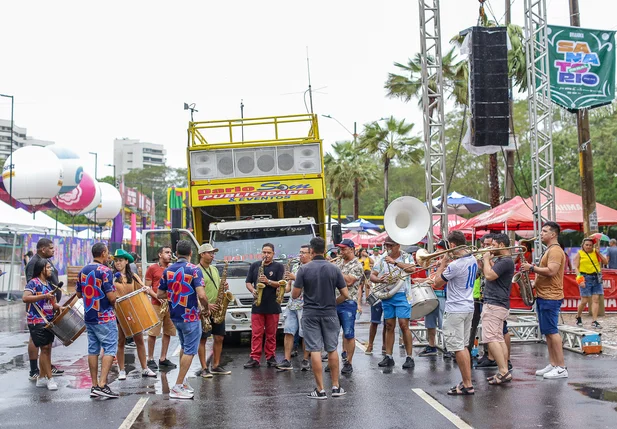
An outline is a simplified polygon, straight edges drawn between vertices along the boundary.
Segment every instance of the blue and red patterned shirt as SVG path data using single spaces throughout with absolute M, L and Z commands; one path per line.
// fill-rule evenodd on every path
M 94 262 L 83 268 L 79 274 L 76 291 L 82 294 L 85 314 L 84 320 L 86 324 L 103 324 L 116 321 L 116 316 L 114 310 L 105 294 L 116 291 L 115 287 L 113 283 L 113 275 L 112 270 L 105 265 Z
M 171 318 L 175 322 L 191 322 L 200 321 L 200 314 L 196 289 L 198 287 L 204 287 L 204 281 L 202 272 L 199 267 L 188 262 L 185 258 L 181 258 L 176 262 L 165 269 L 161 278 L 159 285 L 159 290 L 167 291 Z
M 54 316 L 53 303 L 55 299 L 50 300 L 46 299 L 47 300 L 40 300 L 35 303 L 30 303 L 26 305 L 27 317 L 27 324 L 44 324 L 53 319 Z M 48 283 L 44 283 L 38 278 L 34 278 L 26 285 L 25 290 L 30 292 L 34 295 L 43 295 L 54 290 Z M 45 320 L 37 310 L 36 305 L 45 316 Z

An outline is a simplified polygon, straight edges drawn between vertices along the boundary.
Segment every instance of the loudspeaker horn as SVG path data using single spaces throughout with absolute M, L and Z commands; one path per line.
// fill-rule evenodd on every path
M 384 215 L 384 227 L 389 236 L 397 243 L 403 245 L 412 245 L 423 239 L 431 226 L 431 216 L 426 206 L 419 199 L 409 196 L 404 196 L 396 199 L 389 204 Z

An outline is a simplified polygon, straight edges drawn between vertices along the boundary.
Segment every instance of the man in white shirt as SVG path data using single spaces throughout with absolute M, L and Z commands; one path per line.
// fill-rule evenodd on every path
M 474 311 L 473 288 L 477 273 L 478 267 L 475 257 L 464 249 L 452 253 L 443 258 L 435 276 L 435 285 L 438 289 L 447 283 L 447 292 L 445 312 L 443 320 L 443 331 L 447 349 L 455 353 L 458 366 L 462 376 L 462 382 L 448 390 L 448 395 L 474 395 L 474 390 L 471 379 L 470 353 L 466 346 L 469 342 L 469 338 Z M 447 237 L 450 249 L 467 244 L 462 231 L 453 231 Z

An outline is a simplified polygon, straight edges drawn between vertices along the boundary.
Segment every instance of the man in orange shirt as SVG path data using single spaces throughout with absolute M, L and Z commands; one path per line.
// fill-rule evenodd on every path
M 566 261 L 565 255 L 558 242 L 561 227 L 555 222 L 550 221 L 543 224 L 541 232 L 541 240 L 547 247 L 538 266 L 528 263 L 521 264 L 521 269 L 535 273 L 535 287 L 537 296 L 536 303 L 538 318 L 541 334 L 545 335 L 549 353 L 549 364 L 544 368 L 536 371 L 536 376 L 541 376 L 546 379 L 568 378 L 568 372 L 564 362 L 562 339 L 558 330 L 558 319 L 560 308 L 564 298 L 563 285 L 563 278 Z
M 167 369 L 171 369 L 176 368 L 176 365 L 167 359 L 167 354 L 171 336 L 176 336 L 176 329 L 172 322 L 168 311 L 161 317 L 160 313 L 161 303 L 158 299 L 152 297 L 152 303 L 162 323 L 148 331 L 148 357 L 147 366 L 151 369 L 155 371 L 160 367 Z M 145 275 L 145 282 L 146 286 L 151 286 L 153 291 L 157 293 L 163 271 L 168 267 L 171 261 L 172 253 L 170 246 L 162 246 L 158 251 L 159 259 L 157 263 L 149 266 Z M 157 337 L 161 334 L 161 330 L 163 331 L 161 351 L 158 366 L 154 358 L 154 350 Z

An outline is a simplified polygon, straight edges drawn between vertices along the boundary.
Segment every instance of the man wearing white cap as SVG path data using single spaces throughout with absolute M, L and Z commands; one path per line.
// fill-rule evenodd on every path
M 214 375 L 227 375 L 232 373 L 219 364 L 226 330 L 224 320 L 220 323 L 216 324 L 211 316 L 211 324 L 212 328 L 211 332 L 206 332 L 202 334 L 198 351 L 198 355 L 200 360 L 202 369 L 200 375 L 205 378 L 210 378 Z M 219 310 L 219 306 L 216 304 L 219 286 L 228 289 L 227 281 L 222 286 L 217 268 L 212 266 L 215 254 L 219 250 L 208 243 L 201 245 L 198 250 L 200 258 L 199 264 L 204 278 L 206 296 L 208 298 L 210 314 Z M 211 334 L 213 337 L 212 370 L 209 370 L 206 358 L 206 345 L 207 339 Z

